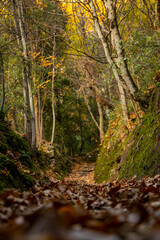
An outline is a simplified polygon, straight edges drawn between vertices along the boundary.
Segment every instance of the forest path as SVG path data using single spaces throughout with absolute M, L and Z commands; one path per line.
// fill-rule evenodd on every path
M 134 178 L 127 180 L 118 180 L 106 183 L 102 185 L 94 184 L 88 184 L 71 181 L 52 181 L 45 185 L 35 185 L 30 190 L 22 192 L 14 189 L 8 189 L 0 194 L 0 240 L 160 240 L 160 174 L 152 178 L 147 177 L 138 181 Z
M 81 162 L 75 162 L 72 167 L 71 173 L 67 176 L 66 176 L 64 180 L 67 181 L 75 181 L 80 183 L 82 182 L 90 184 L 95 184 L 94 177 L 94 173 L 95 163 L 92 162 L 92 163 L 87 162 L 83 161 L 79 161 Z

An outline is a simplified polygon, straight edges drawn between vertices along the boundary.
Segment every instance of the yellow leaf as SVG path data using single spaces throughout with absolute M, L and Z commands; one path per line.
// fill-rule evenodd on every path
M 27 173 L 28 173 L 29 175 L 30 171 L 31 170 L 25 170 L 22 172 Z

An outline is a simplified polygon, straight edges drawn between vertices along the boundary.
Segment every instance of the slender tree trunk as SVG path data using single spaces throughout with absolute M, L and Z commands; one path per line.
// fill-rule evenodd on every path
M 24 133 L 30 145 L 31 145 L 32 141 L 32 128 L 31 123 L 30 112 L 29 95 L 28 90 L 27 77 L 26 66 L 25 68 L 24 58 L 23 60 L 23 91 L 24 107 Z
M 160 30 L 160 0 L 155 0 L 155 25 L 158 30 Z
M 2 86 L 2 98 L 1 109 L 0 110 L 3 112 L 5 100 L 5 82 L 4 75 L 4 71 L 3 56 L 1 51 L 0 53 L 0 64 L 1 72 Z
M 104 137 L 104 131 L 103 116 L 103 112 L 102 107 L 99 100 L 98 96 L 96 96 L 96 101 L 99 114 L 99 127 L 100 139 L 101 145 L 103 143 Z
M 26 71 L 26 75 L 27 79 L 25 79 L 27 82 L 28 91 L 30 107 L 31 116 L 32 132 L 32 139 L 31 146 L 33 151 L 35 152 L 36 148 L 36 131 L 35 116 L 34 101 L 32 91 L 31 71 L 31 66 L 28 55 L 28 44 L 26 30 L 25 22 L 24 18 L 24 14 L 23 1 L 21 0 L 17 0 L 17 10 L 18 14 L 19 26 L 20 30 L 22 47 L 24 60 L 25 64 Z
M 100 141 L 102 145 L 104 138 L 104 127 L 103 116 L 103 112 L 101 104 L 102 100 L 101 97 L 102 99 L 102 97 L 99 92 L 98 87 L 97 89 L 96 83 L 94 79 L 92 79 L 91 84 L 90 86 L 93 91 L 95 95 L 97 105 L 99 116 L 99 125 Z M 113 110 L 114 109 L 113 104 L 111 109 Z
M 82 152 L 84 145 L 83 129 L 83 123 L 81 113 L 81 103 L 79 99 L 78 101 L 78 107 L 79 121 L 80 132 L 81 142 L 80 146 L 79 151 Z
M 41 145 L 40 144 L 40 119 L 39 104 L 38 93 L 36 93 L 35 96 L 35 114 L 36 128 L 36 132 L 37 142 L 37 146 Z
M 127 124 L 129 119 L 128 118 L 128 113 L 126 101 L 125 92 L 123 88 L 120 83 L 118 83 L 118 87 L 120 96 L 121 105 L 122 107 L 123 117 L 125 124 Z
M 53 47 L 53 53 L 52 55 L 53 59 L 52 74 L 52 112 L 53 120 L 52 131 L 51 144 L 52 146 L 54 142 L 55 130 L 55 118 L 56 120 L 55 115 L 55 94 L 54 89 L 55 73 L 55 49 L 56 45 L 55 36 L 55 23 L 54 25 L 54 32 Z
M 43 119 L 43 109 L 44 109 L 42 105 L 41 95 L 41 91 L 38 87 L 37 92 L 35 96 L 35 112 L 36 126 L 36 130 L 37 142 L 37 146 L 39 146 L 41 144 L 42 140 L 44 137 Z
M 18 127 L 16 119 L 16 110 L 15 105 L 11 110 L 11 122 L 13 130 L 16 131 L 18 130 Z
M 31 115 L 32 131 L 32 141 L 31 146 L 33 151 L 35 152 L 36 150 L 36 130 L 35 115 L 34 100 L 33 98 L 32 89 L 31 79 L 29 77 L 28 79 L 28 85 L 29 95 L 30 107 Z
M 45 103 L 46 98 L 47 94 L 47 92 L 44 93 L 44 98 L 42 103 L 41 95 L 41 91 L 39 91 L 39 96 L 41 105 L 40 106 L 40 138 L 41 140 L 45 139 L 45 135 L 43 121 L 43 114 Z
M 93 121 L 97 127 L 99 131 L 99 126 L 91 110 L 87 97 L 85 93 L 85 91 L 83 91 L 83 93 L 85 101 L 86 104 L 91 117 Z
M 32 140 L 32 132 L 31 121 L 30 114 L 29 97 L 28 88 L 27 77 L 27 73 L 25 61 L 24 57 L 22 58 L 23 68 L 23 81 L 22 86 L 23 84 L 23 89 L 24 107 L 24 133 L 27 139 L 31 146 Z M 17 8 L 15 0 L 12 0 L 13 15 L 14 17 L 15 26 L 17 37 L 17 41 L 19 46 L 22 52 L 23 47 L 22 46 L 21 36 L 19 22 L 17 11 Z
M 37 117 L 38 119 L 39 133 L 39 143 L 40 145 L 42 141 L 42 137 L 43 125 L 43 114 L 41 114 L 41 109 L 42 107 L 41 104 L 42 106 L 41 101 L 41 91 L 38 87 L 37 96 L 37 107 L 38 113 L 37 111 L 38 115 Z

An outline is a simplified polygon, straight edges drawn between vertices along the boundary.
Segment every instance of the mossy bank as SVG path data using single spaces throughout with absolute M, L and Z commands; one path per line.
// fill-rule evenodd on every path
M 96 182 L 100 183 L 104 181 L 112 180 L 118 178 L 120 179 L 133 177 L 135 174 L 139 178 L 146 176 L 153 176 L 160 173 L 160 83 L 157 83 L 154 90 L 150 101 L 150 105 L 142 121 L 142 123 L 137 125 L 126 137 L 119 140 L 116 139 L 112 144 L 112 145 L 108 147 L 108 136 L 106 133 L 105 139 L 98 158 L 95 170 L 95 178 Z M 117 128 L 121 129 L 121 123 L 117 123 Z
M 44 163 L 42 154 L 38 151 L 38 158 L 34 158 L 32 152 L 32 151 L 27 141 L 19 135 L 10 129 L 10 126 L 5 122 L 3 117 L 1 117 L 0 120 L 0 192 L 4 190 L 2 189 L 9 188 L 18 188 L 24 190 L 29 188 L 32 187 L 35 181 L 36 177 L 38 177 L 39 172 L 44 168 Z

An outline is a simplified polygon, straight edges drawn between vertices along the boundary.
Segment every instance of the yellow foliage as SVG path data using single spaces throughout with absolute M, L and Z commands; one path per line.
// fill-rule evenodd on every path
M 29 174 L 30 172 L 31 171 L 27 169 L 22 172 Z
M 33 54 L 32 52 L 32 55 L 34 59 L 38 57 L 40 54 L 40 52 L 36 53 L 38 52 L 34 52 Z
M 50 82 L 52 80 L 51 79 L 47 80 L 36 87 L 39 88 L 45 89 L 46 88 L 46 84 Z

